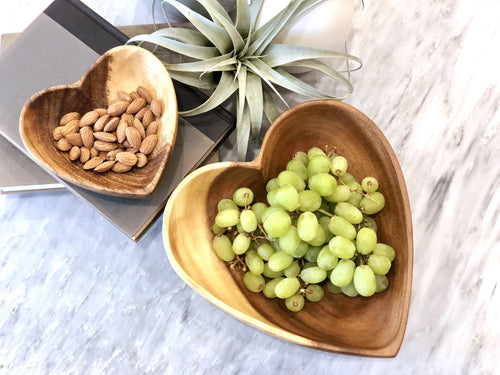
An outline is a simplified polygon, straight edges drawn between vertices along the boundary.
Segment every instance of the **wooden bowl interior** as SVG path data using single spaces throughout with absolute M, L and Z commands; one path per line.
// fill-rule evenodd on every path
M 23 140 L 27 148 L 43 166 L 62 178 L 77 185 L 105 194 L 132 197 L 139 197 L 149 195 L 155 190 L 173 149 L 177 130 L 177 106 L 175 92 L 169 75 L 162 64 L 153 54 L 139 47 L 121 46 L 108 51 L 92 66 L 84 77 L 77 83 L 50 88 L 35 95 L 26 103 L 21 114 L 20 129 Z M 81 163 L 70 161 L 68 153 L 59 151 L 55 146 L 56 142 L 52 138 L 52 130 L 59 125 L 60 118 L 66 113 L 75 111 L 81 114 L 96 108 L 106 108 L 111 103 L 118 100 L 118 90 L 129 92 L 133 91 L 140 85 L 146 87 L 151 94 L 162 103 L 162 115 L 159 121 L 158 142 L 156 149 L 150 156 L 148 164 L 142 168 L 136 168 L 124 174 L 117 173 L 110 171 L 102 174 L 83 170 Z
M 315 101 L 294 107 L 279 118 L 269 130 L 257 159 L 250 163 L 225 163 L 204 168 L 186 179 L 172 196 L 165 214 L 166 247 L 175 268 L 193 288 L 220 307 L 240 319 L 269 333 L 303 345 L 336 352 L 374 356 L 394 356 L 399 349 L 405 330 L 410 299 L 413 252 L 410 212 L 404 179 L 396 159 L 387 141 L 380 131 L 366 116 L 346 104 L 330 101 Z M 307 151 L 311 146 L 336 147 L 337 153 L 348 158 L 350 172 L 359 180 L 366 176 L 373 176 L 380 181 L 380 190 L 386 198 L 386 207 L 377 217 L 379 242 L 385 242 L 394 247 L 397 255 L 388 277 L 390 284 L 386 291 L 369 298 L 334 295 L 328 292 L 320 303 L 307 303 L 301 312 L 294 313 L 287 310 L 283 302 L 277 299 L 269 300 L 261 294 L 250 293 L 243 284 L 242 272 L 231 268 L 217 257 L 212 247 L 213 234 L 211 230 L 217 211 L 217 202 L 223 198 L 230 198 L 238 187 L 247 186 L 255 190 L 257 201 L 265 201 L 265 183 L 280 172 L 298 150 Z

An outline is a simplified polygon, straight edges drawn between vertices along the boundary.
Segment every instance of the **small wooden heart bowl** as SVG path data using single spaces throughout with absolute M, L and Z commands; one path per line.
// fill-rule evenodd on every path
M 342 102 L 325 100 L 308 102 L 295 106 L 280 116 L 269 129 L 257 158 L 251 162 L 223 162 L 200 168 L 185 178 L 171 196 L 165 210 L 163 229 L 164 243 L 168 257 L 177 273 L 197 292 L 220 308 L 242 321 L 272 335 L 300 345 L 333 352 L 376 357 L 392 357 L 397 354 L 402 343 L 407 321 L 411 291 L 413 256 L 412 224 L 408 196 L 402 172 L 392 148 L 378 127 L 360 111 Z M 348 159 L 350 172 L 359 180 L 366 176 L 374 176 L 380 183 L 380 190 L 386 198 L 386 207 L 376 216 L 379 242 L 388 243 L 396 250 L 396 257 L 388 276 L 389 288 L 369 298 L 336 295 L 326 292 L 323 300 L 317 303 L 306 302 L 304 309 L 298 313 L 288 312 L 282 300 L 268 299 L 261 293 L 251 293 L 243 284 L 243 272 L 231 268 L 217 256 L 212 247 L 213 235 L 211 230 L 217 211 L 217 202 L 223 198 L 231 198 L 237 187 L 248 186 L 255 192 L 256 201 L 265 201 L 266 195 L 265 185 L 268 180 L 277 176 L 298 150 L 306 151 L 313 146 L 336 148 L 338 153 Z
M 119 46 L 108 51 L 102 55 L 79 81 L 73 84 L 56 86 L 37 93 L 26 102 L 20 115 L 20 133 L 25 146 L 39 164 L 64 180 L 87 189 L 103 194 L 135 198 L 147 196 L 153 193 L 158 185 L 173 150 L 177 131 L 177 102 L 173 84 L 170 76 L 162 63 L 150 52 L 137 46 Z M 107 108 L 109 104 L 118 101 L 118 90 L 128 92 L 135 91 L 138 86 L 144 86 L 153 97 L 159 100 L 162 106 L 162 115 L 158 122 L 158 141 L 155 149 L 149 156 L 149 163 L 143 168 L 134 167 L 131 171 L 124 173 L 116 173 L 111 171 L 100 173 L 83 170 L 81 162 L 72 162 L 69 158 L 69 153 L 58 150 L 52 136 L 53 129 L 59 125 L 60 117 L 69 112 L 78 112 L 82 115 L 91 110 L 98 108 Z

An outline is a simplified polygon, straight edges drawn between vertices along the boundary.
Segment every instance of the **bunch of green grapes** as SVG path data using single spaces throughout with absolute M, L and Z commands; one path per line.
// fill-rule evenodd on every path
M 359 295 L 366 297 L 385 290 L 388 285 L 387 274 L 395 257 L 395 251 L 391 246 L 377 242 L 377 224 L 372 216 L 381 211 L 385 205 L 385 197 L 378 191 L 379 183 L 374 177 L 366 177 L 359 183 L 347 170 L 348 164 L 346 159 L 331 152 L 327 154 L 316 146 L 306 152 L 299 151 L 278 176 L 270 180 L 266 186 L 268 204 L 261 202 L 254 203 L 254 192 L 245 186 L 234 191 L 232 199 L 226 198 L 218 202 L 218 210 L 212 230 L 215 234 L 213 245 L 215 251 L 221 259 L 245 270 L 243 282 L 251 292 L 262 292 L 267 297 L 284 299 L 288 310 L 300 312 L 306 300 L 313 302 L 320 301 L 324 295 L 324 284 L 330 293 L 342 293 L 351 297 Z

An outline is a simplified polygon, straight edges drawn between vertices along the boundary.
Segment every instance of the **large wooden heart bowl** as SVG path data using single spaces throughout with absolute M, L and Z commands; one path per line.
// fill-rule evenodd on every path
M 119 46 L 104 53 L 79 81 L 73 84 L 57 86 L 41 91 L 30 98 L 23 107 L 20 119 L 20 133 L 26 147 L 39 164 L 61 178 L 76 185 L 104 194 L 135 198 L 152 194 L 159 183 L 174 147 L 177 130 L 177 102 L 173 84 L 170 76 L 162 63 L 150 52 L 137 46 Z M 83 170 L 81 163 L 70 161 L 68 153 L 58 150 L 52 137 L 52 130 L 59 125 L 60 118 L 66 113 L 75 111 L 82 114 L 97 108 L 107 108 L 109 104 L 118 101 L 118 91 L 133 92 L 139 85 L 145 87 L 153 97 L 159 100 L 162 106 L 162 115 L 158 122 L 158 140 L 155 150 L 149 156 L 149 163 L 144 168 L 136 168 L 126 173 L 116 173 L 111 171 L 104 173 Z
M 344 103 L 326 100 L 307 102 L 293 107 L 278 118 L 268 131 L 258 156 L 253 162 L 223 162 L 200 168 L 185 178 L 171 196 L 165 210 L 163 229 L 166 252 L 176 272 L 197 292 L 220 308 L 242 321 L 272 335 L 297 344 L 333 352 L 379 357 L 392 357 L 396 355 L 402 343 L 407 321 L 411 291 L 413 256 L 412 226 L 409 201 L 402 172 L 392 148 L 378 127 L 361 112 Z M 350 172 L 359 180 L 366 176 L 375 176 L 380 183 L 380 190 L 386 198 L 386 207 L 377 217 L 379 241 L 394 246 L 396 257 L 388 276 L 390 283 L 388 289 L 369 298 L 359 297 L 352 298 L 327 292 L 320 303 L 307 303 L 300 313 L 289 312 L 282 301 L 248 291 L 242 282 L 243 272 L 231 268 L 217 256 L 212 247 L 213 235 L 211 230 L 217 210 L 217 202 L 223 198 L 231 198 L 237 187 L 248 186 L 256 193 L 256 201 L 266 201 L 265 184 L 282 170 L 297 151 L 306 151 L 313 146 L 336 148 L 338 153 L 348 159 Z

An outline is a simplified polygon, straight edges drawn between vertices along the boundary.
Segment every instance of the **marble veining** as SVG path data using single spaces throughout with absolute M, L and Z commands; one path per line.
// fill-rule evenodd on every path
M 364 67 L 352 75 L 355 91 L 346 101 L 363 111 L 381 128 L 397 154 L 405 176 L 411 202 L 415 251 L 412 298 L 407 329 L 401 350 L 395 359 L 362 358 L 321 352 L 283 342 L 243 324 L 197 295 L 176 275 L 165 256 L 159 219 L 139 243 L 134 243 L 84 203 L 66 191 L 0 196 L 0 374 L 246 374 L 353 373 L 378 374 L 498 374 L 497 357 L 500 350 L 500 306 L 498 269 L 500 265 L 500 161 L 500 91 L 499 87 L 500 3 L 495 0 L 473 1 L 469 0 L 421 2 L 384 0 L 377 2 L 366 1 L 363 11 L 358 5 L 348 49 L 363 59 Z M 89 0 L 84 2 L 115 24 L 150 23 L 150 1 L 129 0 L 118 3 Z M 19 31 L 48 3 L 27 0 L 0 4 L 0 33 Z M 220 150 L 223 160 L 235 159 L 234 136 Z M 249 159 L 257 153 L 259 143 L 254 141 Z M 328 88 L 329 82 L 319 81 L 317 87 Z M 289 96 L 292 104 L 300 99 Z

